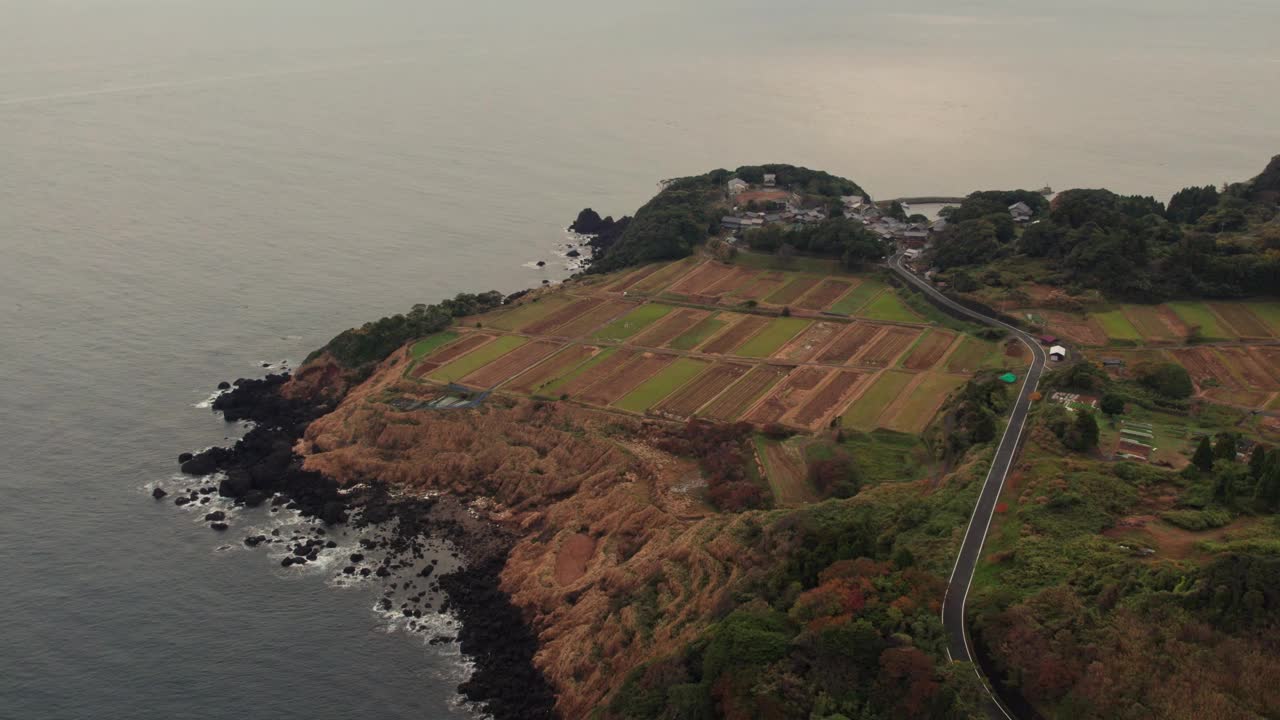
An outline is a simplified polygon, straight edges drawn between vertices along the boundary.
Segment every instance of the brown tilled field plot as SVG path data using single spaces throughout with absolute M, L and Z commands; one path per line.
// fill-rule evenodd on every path
M 611 356 L 602 358 L 593 365 L 560 387 L 560 392 L 576 399 L 577 395 L 600 381 L 608 378 L 636 357 L 638 353 L 630 348 L 619 348 Z
M 765 298 L 765 302 L 775 305 L 785 306 L 793 303 L 819 283 L 820 278 L 811 276 L 802 276 L 793 280 L 773 294 Z
M 776 422 L 798 406 L 808 393 L 824 381 L 829 374 L 837 371 L 814 367 L 805 367 L 797 369 L 772 392 L 753 408 L 744 419 L 761 424 Z
M 911 350 L 902 365 L 909 370 L 925 370 L 933 368 L 945 354 L 955 340 L 956 334 L 939 330 L 934 330 Z
M 786 277 L 783 273 L 776 271 L 767 271 L 759 274 L 753 279 L 747 281 L 737 289 L 729 293 L 731 296 L 741 298 L 745 300 L 759 300 L 777 291 L 786 281 Z
M 877 325 L 863 322 L 856 322 L 848 326 L 844 333 L 835 340 L 818 354 L 816 361 L 826 363 L 846 363 L 872 341 L 886 326 Z
M 637 307 L 636 303 L 619 300 L 606 300 L 584 313 L 556 329 L 555 335 L 565 337 L 578 337 L 587 335 L 604 324 Z
M 843 324 L 826 321 L 817 321 L 774 353 L 772 357 L 780 359 L 798 362 L 807 362 L 823 348 L 847 326 Z
M 703 264 L 667 288 L 667 292 L 689 295 L 706 294 L 712 286 L 728 277 L 732 277 L 739 268 L 710 261 Z
M 666 366 L 674 362 L 676 356 L 645 353 L 633 358 L 610 375 L 603 378 L 581 392 L 578 397 L 580 401 L 598 405 L 608 405 L 619 399 Z
M 633 340 L 634 345 L 646 347 L 661 347 L 675 338 L 679 336 L 710 315 L 710 311 L 690 308 L 678 308 L 661 319 L 650 328 L 644 331 Z
M 814 430 L 819 429 L 833 412 L 844 408 L 870 375 L 852 371 L 838 371 L 832 379 L 812 394 L 794 413 L 791 419 L 791 424 Z
M 737 347 L 754 335 L 771 322 L 770 318 L 758 316 L 743 316 L 741 320 L 709 341 L 700 351 L 713 354 L 725 354 Z
M 1270 339 L 1272 335 L 1270 329 L 1255 315 L 1246 306 L 1233 303 L 1209 303 L 1210 308 L 1238 335 L 1243 338 Z
M 684 260 L 668 264 L 651 274 L 634 283 L 629 290 L 642 293 L 653 293 L 660 290 L 690 271 L 702 261 L 696 257 L 692 256 Z
M 1270 373 L 1276 382 L 1280 382 L 1280 347 L 1252 347 L 1248 349 L 1251 356 L 1265 369 Z
M 740 267 L 734 267 L 732 272 L 710 286 L 701 291 L 703 295 L 718 297 L 731 293 L 738 288 L 750 283 L 760 272 L 756 270 Z
M 554 311 L 544 318 L 535 321 L 520 329 L 523 332 L 533 334 L 547 334 L 557 327 L 565 324 L 587 312 L 601 303 L 599 298 L 582 298 Z
M 689 417 L 750 370 L 750 366 L 730 363 L 719 363 L 704 372 L 684 387 L 658 404 L 656 410 L 680 417 Z
M 1280 385 L 1277 381 L 1275 366 L 1269 367 L 1265 364 L 1265 357 L 1260 359 L 1250 352 L 1251 348 L 1237 347 L 1219 347 L 1217 352 L 1241 380 L 1248 389 L 1272 391 L 1280 389 Z
M 822 280 L 820 284 L 801 299 L 797 307 L 809 310 L 824 310 L 847 292 L 852 285 L 851 281 L 831 278 Z
M 855 363 L 876 367 L 888 367 L 920 334 L 920 330 L 907 328 L 891 327 L 871 344 L 865 351 L 855 357 Z
M 494 387 L 520 373 L 548 356 L 561 347 L 558 343 L 542 340 L 525 344 L 491 362 L 461 379 L 462 384 L 483 388 Z
M 1159 342 L 1169 342 L 1181 339 L 1185 334 L 1176 334 L 1159 309 L 1163 306 L 1141 305 L 1125 305 L 1122 310 L 1124 315 L 1145 340 Z M 1167 314 L 1172 315 L 1172 311 Z
M 1081 319 L 1066 313 L 1050 311 L 1036 311 L 1046 319 L 1048 327 L 1047 331 L 1084 345 L 1104 346 L 1109 343 L 1109 338 L 1105 332 L 1096 322 L 1089 318 Z
M 730 421 L 738 419 L 760 396 L 771 388 L 788 373 L 788 369 L 766 365 L 758 365 L 702 409 L 701 415 L 719 420 Z
M 619 279 L 608 285 L 603 288 L 609 291 L 620 292 L 628 290 L 663 267 L 665 266 L 660 263 L 656 263 L 641 268 L 630 273 L 624 275 Z
M 600 348 L 587 345 L 572 345 L 553 358 L 532 368 L 515 378 L 506 388 L 516 392 L 532 394 L 542 385 L 563 374 L 596 354 Z
M 1208 378 L 1216 381 L 1218 385 L 1233 388 L 1238 387 L 1239 383 L 1225 366 L 1222 360 L 1214 354 L 1210 348 L 1192 348 L 1176 349 L 1170 351 L 1180 365 L 1186 368 L 1191 377 L 1198 385 L 1202 385 Z
M 440 367 L 493 340 L 495 336 L 482 333 L 471 333 L 443 347 L 428 355 L 413 368 L 412 377 L 422 377 L 434 371 Z

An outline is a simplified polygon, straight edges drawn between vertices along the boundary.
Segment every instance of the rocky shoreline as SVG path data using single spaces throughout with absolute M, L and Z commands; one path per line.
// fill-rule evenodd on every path
M 291 378 L 288 374 L 273 374 L 261 379 L 239 379 L 211 404 L 228 422 L 251 421 L 254 426 L 230 448 L 216 447 L 179 456 L 183 474 L 200 477 L 224 473 L 216 488 L 210 485 L 175 496 L 175 505 L 206 501 L 214 492 L 248 508 L 270 502 L 273 512 L 282 506 L 330 526 L 350 522 L 353 527 L 383 529 L 377 540 L 361 539 L 362 548 L 382 554 L 380 562 L 352 552 L 343 574 L 380 577 L 386 589 L 380 607 L 394 612 L 393 590 L 408 596 L 398 609 L 408 619 L 438 610 L 426 599 L 430 593 L 442 592 L 445 598 L 441 611 L 449 611 L 462 622 L 457 641 L 474 667 L 471 677 L 458 687 L 460 694 L 497 720 L 554 718 L 555 695 L 545 677 L 532 663 L 539 643 L 508 594 L 501 590 L 499 578 L 514 539 L 500 527 L 473 514 L 462 499 L 450 496 L 402 497 L 374 477 L 350 489 L 318 472 L 306 470 L 292 448 L 312 421 L 333 410 L 334 402 L 291 399 L 281 392 Z M 297 535 L 288 538 L 251 535 L 243 539 L 247 546 L 287 542 L 291 551 L 280 563 L 285 566 L 304 565 L 337 546 L 318 524 L 309 538 Z M 448 540 L 461 551 L 462 568 L 431 578 L 436 564 L 423 565 L 424 548 L 430 540 Z M 229 531 L 226 515 L 217 510 L 205 516 L 213 530 Z M 159 487 L 153 495 L 158 501 L 167 494 Z

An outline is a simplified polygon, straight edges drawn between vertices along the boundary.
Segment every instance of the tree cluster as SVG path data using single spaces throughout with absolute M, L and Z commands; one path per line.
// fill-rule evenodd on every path
M 417 304 L 407 313 L 390 316 L 344 331 L 330 340 L 326 345 L 309 356 L 309 360 L 327 351 L 345 368 L 355 369 L 370 363 L 379 362 L 408 341 L 440 331 L 452 324 L 454 318 L 486 312 L 503 304 L 504 296 L 496 290 L 477 294 L 463 293 L 433 305 Z
M 657 443 L 659 448 L 671 453 L 696 459 L 708 484 L 707 498 L 714 507 L 725 512 L 740 512 L 744 510 L 766 507 L 770 504 L 770 497 L 760 483 L 754 482 L 748 474 L 748 463 L 755 462 L 748 447 L 753 427 L 747 423 L 715 423 L 694 418 L 689 420 L 681 430 L 668 432 Z
M 888 252 L 884 242 L 857 220 L 838 217 L 813 225 L 803 225 L 791 227 L 775 223 L 745 233 L 745 240 L 752 250 L 770 253 L 780 252 L 786 248 L 812 255 L 840 258 L 843 264 L 850 269 L 855 269 L 867 263 L 881 260 Z

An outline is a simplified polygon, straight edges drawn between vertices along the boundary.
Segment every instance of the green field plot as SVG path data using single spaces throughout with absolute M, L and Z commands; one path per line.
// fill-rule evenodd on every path
M 893 371 L 885 371 L 874 382 L 845 412 L 842 417 L 843 426 L 865 431 L 875 429 L 880 415 L 901 393 L 914 378 L 915 374 Z
M 674 307 L 658 303 L 647 303 L 619 318 L 595 333 L 594 337 L 603 340 L 621 341 L 631 337 L 672 311 Z
M 1102 327 L 1104 331 L 1111 340 L 1131 341 L 1141 341 L 1142 336 L 1120 309 L 1092 314 Z
M 920 479 L 927 473 L 931 460 L 928 449 L 917 436 L 878 428 L 870 433 L 847 432 L 842 446 L 850 453 L 865 483 L 872 484 L 911 482 Z
M 1188 327 L 1199 328 L 1201 336 L 1207 339 L 1229 339 L 1234 337 L 1204 303 L 1191 301 L 1179 301 L 1166 303 L 1174 312 Z
M 691 350 L 701 344 L 727 325 L 727 321 L 718 318 L 714 314 L 700 321 L 691 328 L 668 343 L 670 348 L 682 350 Z
M 439 348 L 457 339 L 459 336 L 456 332 L 450 331 L 442 331 L 428 336 L 420 340 L 411 347 L 411 355 L 412 359 L 417 360 Z
M 524 326 L 542 319 L 553 312 L 578 299 L 563 293 L 544 296 L 536 301 L 526 302 L 510 309 L 505 309 L 483 316 L 481 321 L 483 326 L 495 328 L 502 330 L 514 331 Z
M 877 320 L 903 322 L 921 322 L 921 317 L 903 303 L 896 293 L 891 290 L 887 290 L 874 298 L 857 312 L 858 316 Z
M 973 337 L 965 337 L 960 346 L 955 349 L 947 359 L 946 368 L 948 372 L 955 373 L 970 374 L 982 369 L 1000 368 L 1004 365 L 1002 353 L 998 344 L 977 339 Z
M 454 382 L 528 342 L 526 338 L 515 336 L 502 336 L 445 365 L 429 375 L 429 378 L 438 382 Z
M 886 289 L 887 285 L 877 280 L 869 278 L 861 278 L 859 283 L 831 307 L 829 312 L 844 315 L 853 315 L 882 291 Z
M 672 393 L 702 372 L 710 363 L 690 358 L 679 358 L 672 363 L 641 384 L 631 392 L 612 404 L 618 408 L 634 412 L 643 412 Z
M 557 378 L 544 384 L 539 391 L 538 395 L 553 396 L 559 394 L 560 389 L 591 368 L 606 360 L 619 350 L 611 347 L 602 350 L 592 357 L 573 367 Z
M 1126 317 L 1142 337 L 1149 340 L 1174 340 L 1180 338 L 1161 319 L 1157 306 L 1147 305 L 1125 305 L 1121 308 Z
M 895 416 L 887 421 L 886 425 L 891 429 L 909 433 L 919 433 L 926 427 L 936 413 L 939 406 L 951 392 L 965 383 L 966 379 L 959 376 L 936 373 L 928 373 L 921 383 L 917 385 Z
M 734 354 L 746 357 L 767 357 L 773 354 L 776 350 L 812 324 L 811 320 L 799 318 L 778 318 L 733 351 Z
M 1280 336 L 1280 301 L 1253 301 L 1244 303 L 1261 321 L 1268 325 L 1273 335 Z

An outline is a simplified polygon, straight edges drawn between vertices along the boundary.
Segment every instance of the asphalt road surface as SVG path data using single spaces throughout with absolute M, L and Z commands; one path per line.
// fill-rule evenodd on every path
M 948 653 L 952 660 L 973 661 L 972 647 L 965 620 L 965 603 L 999 497 L 1019 446 L 1031 404 L 1031 395 L 1035 392 L 1046 361 L 1046 353 L 1035 338 L 1013 326 L 965 307 L 949 299 L 930 284 L 906 268 L 901 255 L 893 255 L 889 261 L 890 267 L 907 281 L 928 295 L 936 302 L 979 322 L 1006 330 L 1031 350 L 1034 361 L 1023 381 L 1011 414 L 967 527 L 948 585 L 942 608 L 942 620 L 948 636 Z M 989 684 L 974 662 L 973 667 L 986 688 L 990 699 L 987 715 L 1000 720 L 1013 720 L 1014 716 L 993 693 Z

